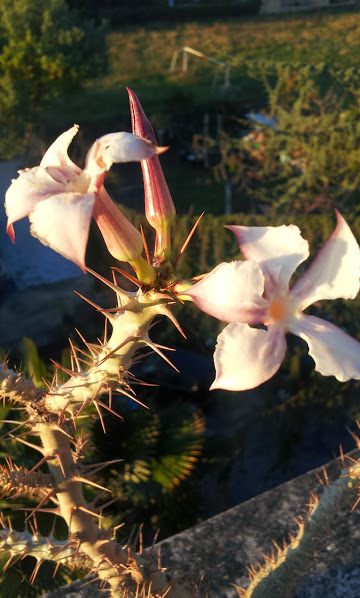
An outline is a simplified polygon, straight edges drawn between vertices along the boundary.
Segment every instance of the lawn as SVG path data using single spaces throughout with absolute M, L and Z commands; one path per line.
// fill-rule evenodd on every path
M 166 129 L 169 133 L 170 152 L 163 159 L 166 174 L 180 212 L 210 210 L 217 215 L 223 213 L 224 193 L 222 185 L 214 181 L 211 170 L 199 170 L 179 162 L 179 153 L 191 150 L 192 135 L 204 133 L 204 116 L 209 114 L 209 135 L 215 138 L 217 115 L 222 114 L 222 126 L 230 135 L 237 136 L 233 117 L 242 117 L 249 109 L 266 109 L 267 97 L 261 76 L 265 69 L 291 64 L 295 69 L 321 63 L 340 69 L 340 87 L 343 73 L 348 69 L 358 70 L 360 43 L 360 10 L 348 11 L 326 11 L 289 15 L 243 18 L 213 22 L 151 23 L 147 26 L 125 26 L 108 34 L 109 64 L 108 72 L 89 83 L 83 92 L 53 101 L 45 118 L 45 127 L 49 140 L 75 122 L 80 123 L 83 147 L 87 148 L 95 137 L 111 130 L 130 130 L 130 120 L 126 86 L 133 88 L 138 95 L 155 129 Z M 189 46 L 230 65 L 231 88 L 223 89 L 224 68 L 189 55 L 188 72 L 181 72 L 181 55 L 173 72 L 169 69 L 174 51 Z M 141 185 L 138 175 L 132 168 L 121 187 Z M 115 198 L 130 204 L 121 193 Z M 234 204 L 234 210 L 242 209 L 242 203 Z
M 67 121 L 72 110 L 78 120 L 92 124 L 117 119 L 128 110 L 124 87 L 129 86 L 135 89 L 149 112 L 153 113 L 157 120 L 167 119 L 174 109 L 179 110 L 183 96 L 196 105 L 221 105 L 221 99 L 227 100 L 236 99 L 239 104 L 247 106 L 252 102 L 258 103 L 259 86 L 250 82 L 251 77 L 256 77 L 260 65 L 264 62 L 278 61 L 287 63 L 310 64 L 324 62 L 346 68 L 358 66 L 360 53 L 360 10 L 348 12 L 326 11 L 288 15 L 234 19 L 214 22 L 192 22 L 172 24 L 153 23 L 145 27 L 125 26 L 108 34 L 109 68 L 107 73 L 89 83 L 86 90 L 86 103 L 83 93 L 55 102 L 50 108 L 57 108 L 58 117 Z M 174 73 L 169 71 L 173 52 L 185 46 L 189 46 L 230 65 L 232 89 L 219 97 L 219 87 L 223 80 L 223 71 L 221 67 L 217 78 L 218 88 L 213 88 L 214 77 L 219 67 L 194 57 L 189 57 L 189 68 L 187 73 L 181 72 L 181 58 Z

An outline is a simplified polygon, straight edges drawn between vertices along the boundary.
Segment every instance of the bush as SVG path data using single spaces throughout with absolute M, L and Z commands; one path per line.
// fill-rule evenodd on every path
M 0 138 L 0 153 L 3 157 L 10 158 L 24 150 L 26 143 L 27 133 L 39 116 L 41 109 L 49 98 L 63 92 L 80 86 L 89 77 L 97 76 L 106 67 L 107 53 L 105 41 L 105 25 L 97 26 L 91 21 L 81 19 L 78 15 L 70 10 L 64 0 L 3 0 L 0 5 L 0 126 L 2 130 Z

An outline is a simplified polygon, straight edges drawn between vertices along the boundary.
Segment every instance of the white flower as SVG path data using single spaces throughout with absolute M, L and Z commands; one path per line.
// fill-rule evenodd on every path
M 85 254 L 91 219 L 93 212 L 111 254 L 118 259 L 127 261 L 136 259 L 141 252 L 143 247 L 141 235 L 127 220 L 114 205 L 103 187 L 103 183 L 106 172 L 115 162 L 141 161 L 168 149 L 158 147 L 149 141 L 131 133 L 121 132 L 108 134 L 95 141 L 87 154 L 84 171 L 71 161 L 67 153 L 68 148 L 79 127 L 76 125 L 59 136 L 46 152 L 39 166 L 19 171 L 19 177 L 13 181 L 6 194 L 5 205 L 8 218 L 7 231 L 14 243 L 15 237 L 13 223 L 28 215 L 31 223 L 31 233 L 43 243 L 77 264 L 84 270 L 85 266 Z
M 315 368 L 323 375 L 333 375 L 340 381 L 346 381 L 352 378 L 360 379 L 360 343 L 329 322 L 303 313 L 308 306 L 321 299 L 355 298 L 359 290 L 360 264 L 360 248 L 344 218 L 337 212 L 337 226 L 318 253 L 307 270 L 289 290 L 290 279 L 298 265 L 309 256 L 308 244 L 302 237 L 297 226 L 263 227 L 228 226 L 236 234 L 245 262 L 222 263 L 184 294 L 190 296 L 202 311 L 230 324 L 219 335 L 214 357 L 217 377 L 211 387 L 232 390 L 244 390 L 256 387 L 273 376 L 280 366 L 286 352 L 286 333 L 290 332 L 304 339 L 309 347 L 309 353 L 315 361 Z M 266 329 L 250 327 L 259 324 L 265 325 Z

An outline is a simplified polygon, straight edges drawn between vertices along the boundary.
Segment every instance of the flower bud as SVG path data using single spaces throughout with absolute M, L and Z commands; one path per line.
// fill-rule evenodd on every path
M 121 212 L 113 202 L 103 186 L 101 186 L 97 194 L 93 211 L 93 215 L 103 237 L 109 253 L 116 259 L 120 261 L 129 262 L 135 270 L 140 281 L 146 284 L 151 284 L 155 279 L 157 275 L 155 268 L 146 262 L 143 258 L 141 254 L 143 250 L 143 241 L 140 233 Z
M 103 237 L 108 250 L 111 255 L 118 260 L 127 262 L 136 260 L 143 251 L 143 241 L 140 233 L 121 212 L 111 199 L 103 186 L 101 186 L 97 194 L 93 212 L 94 217 Z
M 156 238 L 155 255 L 161 262 L 170 258 L 171 252 L 171 241 L 170 237 L 171 225 L 175 217 L 176 212 L 175 207 L 162 170 L 158 156 L 154 155 L 153 157 L 141 161 L 144 182 L 145 202 L 145 211 L 146 217 L 149 223 L 156 231 Z M 156 145 L 156 139 L 152 127 L 145 114 L 138 99 L 132 90 L 128 89 L 132 122 L 132 130 L 134 134 L 147 139 Z

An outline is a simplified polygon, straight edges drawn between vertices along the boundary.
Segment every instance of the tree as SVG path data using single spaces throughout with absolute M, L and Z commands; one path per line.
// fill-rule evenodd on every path
M 26 145 L 26 134 L 37 120 L 46 101 L 53 96 L 81 86 L 85 79 L 97 75 L 106 67 L 107 53 L 105 38 L 105 25 L 96 26 L 93 21 L 81 19 L 75 11 L 71 11 L 64 0 L 2 0 L 0 4 L 0 126 L 1 130 L 0 143 L 0 156 L 5 157 L 12 157 L 22 151 Z

